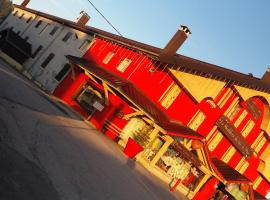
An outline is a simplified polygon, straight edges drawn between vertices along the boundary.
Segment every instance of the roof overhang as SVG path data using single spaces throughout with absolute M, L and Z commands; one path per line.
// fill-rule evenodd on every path
M 67 58 L 70 62 L 84 69 L 93 76 L 102 81 L 103 81 L 123 96 L 123 97 L 140 110 L 144 112 L 147 116 L 166 131 L 168 135 L 172 135 L 180 137 L 184 137 L 194 139 L 203 139 L 204 137 L 199 134 L 186 126 L 179 121 L 175 121 L 171 119 L 150 99 L 137 87 L 130 81 L 126 79 L 121 77 L 114 73 L 100 66 L 96 63 L 85 59 L 69 55 L 68 54 Z

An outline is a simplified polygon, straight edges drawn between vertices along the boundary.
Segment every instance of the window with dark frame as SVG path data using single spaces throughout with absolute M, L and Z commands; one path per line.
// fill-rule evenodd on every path
M 25 22 L 28 23 L 34 18 L 32 17 L 28 18 L 29 19 Z
M 35 26 L 35 28 L 37 28 L 41 25 L 43 21 L 41 20 L 39 20 Z
M 81 45 L 79 48 L 79 50 L 84 51 L 82 50 L 86 50 L 84 49 L 92 42 L 88 39 L 86 39 Z
M 24 15 L 24 14 L 23 12 L 19 18 L 20 20 Z
M 50 23 L 46 24 L 44 28 L 40 31 L 39 35 L 41 35 L 49 28 L 50 24 L 48 24 Z
M 60 82 L 70 70 L 71 68 L 70 64 L 66 63 L 64 66 L 55 77 L 56 80 Z
M 41 44 L 32 55 L 32 58 L 35 58 L 40 51 L 42 50 L 43 46 Z
M 55 56 L 55 54 L 51 53 L 50 53 L 48 57 L 45 59 L 41 65 L 42 68 L 46 68 L 47 66 Z
M 68 39 L 73 35 L 71 34 L 73 33 L 69 32 L 63 37 L 62 41 L 64 42 L 68 41 Z
M 16 16 L 17 12 L 18 13 L 17 9 L 13 14 L 13 16 Z
M 52 36 L 56 33 L 59 28 L 60 27 L 55 26 L 50 33 L 51 37 Z

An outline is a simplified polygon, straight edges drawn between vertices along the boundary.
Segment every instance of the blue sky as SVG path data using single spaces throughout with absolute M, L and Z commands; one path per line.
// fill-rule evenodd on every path
M 261 77 L 270 65 L 270 0 L 264 0 L 257 1 L 247 0 L 228 0 L 224 1 L 204 0 L 135 0 L 91 0 L 125 37 L 162 48 L 163 48 L 181 24 L 187 25 L 190 29 L 192 33 L 183 46 L 179 49 L 178 53 L 197 59 L 245 73 L 251 73 L 257 77 Z M 116 33 L 114 31 L 91 6 L 86 0 L 31 0 L 29 7 L 38 10 L 72 20 L 75 20 L 81 10 L 85 10 L 90 14 L 91 18 L 89 25 L 111 32 Z M 14 3 L 20 4 L 23 0 L 13 0 Z

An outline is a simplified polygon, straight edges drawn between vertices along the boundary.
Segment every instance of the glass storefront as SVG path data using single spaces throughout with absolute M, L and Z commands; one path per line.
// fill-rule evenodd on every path
M 199 170 L 201 169 L 199 169 L 193 165 L 191 161 L 187 160 L 184 156 L 181 155 L 182 152 L 178 152 L 171 146 L 170 145 L 166 152 L 162 155 L 156 164 L 160 169 L 164 171 L 167 175 L 171 177 L 172 179 L 171 185 L 175 184 L 175 181 L 180 181 L 182 185 L 183 185 L 192 191 L 196 188 L 200 181 L 203 177 L 204 173 Z
M 79 94 L 75 99 L 78 104 L 87 111 L 91 114 L 93 114 L 96 110 L 101 111 L 104 109 L 105 99 L 104 101 L 104 96 L 99 92 L 93 88 L 89 85 L 85 85 L 82 90 Z

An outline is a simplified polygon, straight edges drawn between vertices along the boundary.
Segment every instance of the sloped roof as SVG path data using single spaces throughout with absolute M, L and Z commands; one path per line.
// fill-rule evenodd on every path
M 237 183 L 246 182 L 244 183 L 248 183 L 251 181 L 245 177 L 239 173 L 239 172 L 232 168 L 222 161 L 216 158 L 211 158 L 211 161 L 213 165 L 213 168 L 217 169 L 215 170 L 221 177 L 222 178 L 228 182 Z
M 228 69 L 212 64 L 208 63 L 185 56 L 178 54 L 171 56 L 163 56 L 159 57 L 162 53 L 162 49 L 146 44 L 123 37 L 89 26 L 81 26 L 74 22 L 58 17 L 41 12 L 28 8 L 17 5 L 14 6 L 24 10 L 35 14 L 52 20 L 70 27 L 86 33 L 92 35 L 96 34 L 96 35 L 110 39 L 120 43 L 123 43 L 127 45 L 132 48 L 143 51 L 148 54 L 154 56 L 158 59 L 165 63 L 169 64 L 177 70 L 180 66 L 184 68 L 190 73 L 197 73 L 199 72 L 201 76 L 205 76 L 211 78 L 215 78 L 224 80 L 232 82 L 237 85 L 243 85 L 247 87 L 266 92 L 270 93 L 270 84 L 262 81 L 261 79 L 245 74 Z
M 116 89 L 130 101 L 133 103 L 154 119 L 156 123 L 166 130 L 169 134 L 177 136 L 181 136 L 191 138 L 196 138 L 201 139 L 204 137 L 199 134 L 186 126 L 179 121 L 174 121 L 169 118 L 169 116 L 164 113 L 152 100 L 145 96 L 141 90 L 128 80 L 117 75 L 111 72 L 95 63 L 85 59 L 69 55 L 70 56 L 66 56 L 69 61 L 81 67 L 90 72 L 102 80 L 106 81 L 109 85 Z

